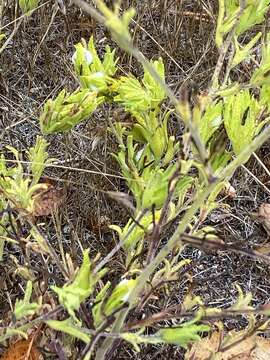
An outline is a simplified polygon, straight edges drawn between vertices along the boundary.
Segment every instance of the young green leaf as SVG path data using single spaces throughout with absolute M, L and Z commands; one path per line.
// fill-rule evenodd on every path
M 51 163 L 51 160 L 48 160 L 48 154 L 46 150 L 48 146 L 48 144 L 46 140 L 39 136 L 38 136 L 36 140 L 36 143 L 34 147 L 31 147 L 27 153 L 30 164 L 30 169 L 33 176 L 32 183 L 32 184 L 36 184 L 38 183 L 47 164 Z
M 28 280 L 26 287 L 24 298 L 23 300 L 16 300 L 14 311 L 14 315 L 16 319 L 16 320 L 20 320 L 22 318 L 27 316 L 34 315 L 39 308 L 41 306 L 37 303 L 31 303 L 30 301 L 32 293 L 32 282 Z
M 147 111 L 151 106 L 151 94 L 147 92 L 147 91 L 141 84 L 137 79 L 130 75 L 127 77 L 123 76 L 113 84 L 113 90 L 118 94 L 114 97 L 114 101 L 122 103 L 126 110 L 132 112 L 140 112 Z
M 74 92 L 73 94 L 66 93 L 66 91 L 62 90 L 55 100 L 50 99 L 45 103 L 44 108 L 40 116 L 40 124 L 42 132 L 46 134 L 49 134 L 57 132 L 62 132 L 70 130 L 76 125 L 88 118 L 105 99 L 102 97 L 97 97 L 97 92 L 91 92 L 86 89 L 85 89 Z
M 115 59 L 115 50 L 112 51 L 108 45 L 106 49 L 103 61 L 99 58 L 94 43 L 93 37 L 91 37 L 87 46 L 83 39 L 82 42 L 75 45 L 76 50 L 72 57 L 72 60 L 74 64 L 75 72 L 80 82 L 82 88 L 86 89 L 100 93 L 108 92 L 112 81 L 112 76 L 114 76 L 117 70 L 116 63 L 117 65 L 117 59 Z
M 66 284 L 61 288 L 56 286 L 51 286 L 52 290 L 56 292 L 58 296 L 60 304 L 61 304 L 65 307 L 69 314 L 73 319 L 76 319 L 75 310 L 79 309 L 81 303 L 85 301 L 90 295 L 93 291 L 96 283 L 104 274 L 104 270 L 97 274 L 92 273 L 91 264 L 89 256 L 89 250 L 85 250 L 83 254 L 83 261 L 81 266 L 74 280 L 70 285 Z
M 119 94 L 114 97 L 115 101 L 123 104 L 126 110 L 130 112 L 135 115 L 148 110 L 157 109 L 160 104 L 165 98 L 165 93 L 163 89 L 160 85 L 145 68 L 142 84 L 134 77 L 132 75 L 120 77 L 120 79 L 114 82 L 112 89 Z M 165 76 L 164 64 L 160 58 L 158 61 L 152 61 L 151 64 L 163 81 Z
M 247 44 L 242 47 L 240 45 L 238 42 L 236 36 L 234 39 L 235 50 L 235 54 L 233 59 L 231 67 L 233 68 L 243 61 L 248 59 L 250 56 L 251 51 L 254 46 L 258 41 L 260 38 L 262 34 L 260 31 L 259 33 L 255 35 L 253 39 L 248 42 L 248 44 Z
M 168 344 L 172 344 L 180 346 L 184 348 L 186 348 L 188 344 L 200 340 L 200 336 L 199 333 L 206 332 L 210 331 L 210 327 L 207 325 L 202 325 L 190 324 L 186 325 L 184 323 L 181 327 L 173 328 L 166 328 L 159 330 L 156 334 L 157 338 L 158 337 L 164 342 Z

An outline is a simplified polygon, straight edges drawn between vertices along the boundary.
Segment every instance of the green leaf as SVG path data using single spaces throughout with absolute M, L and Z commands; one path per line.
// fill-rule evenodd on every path
M 22 11 L 26 16 L 30 16 L 35 8 L 38 6 L 40 0 L 19 0 L 19 5 Z
M 211 165 L 212 169 L 214 172 L 215 176 L 218 176 L 219 174 L 224 168 L 232 157 L 232 152 L 229 152 L 225 150 L 223 152 L 219 152 L 214 154 L 213 155 L 211 158 Z
M 75 72 L 80 82 L 82 88 L 97 92 L 97 93 L 109 91 L 109 87 L 112 81 L 111 77 L 116 73 L 117 69 L 116 65 L 117 63 L 117 59 L 115 59 L 115 50 L 111 51 L 109 46 L 106 47 L 104 58 L 102 62 L 97 53 L 95 46 L 93 37 L 91 37 L 87 46 L 84 40 L 80 43 L 76 44 L 75 47 L 76 51 L 73 55 L 72 60 L 74 64 Z
M 260 98 L 261 102 L 267 107 L 267 111 L 270 112 L 270 86 L 268 85 L 264 85 L 261 87 Z
M 39 304 L 35 303 L 31 303 L 30 301 L 32 293 L 32 282 L 28 281 L 26 286 L 25 295 L 23 300 L 16 300 L 14 311 L 14 315 L 16 319 L 16 320 L 20 320 L 22 318 L 27 316 L 34 315 L 40 306 Z
M 231 83 L 233 84 L 223 86 L 219 88 L 219 89 L 215 91 L 215 95 L 217 96 L 224 97 L 222 98 L 237 94 L 241 89 L 240 84 L 236 82 L 237 83 Z
M 72 318 L 76 320 L 75 311 L 79 309 L 81 303 L 85 301 L 90 295 L 93 291 L 96 283 L 104 274 L 104 270 L 98 274 L 94 274 L 91 268 L 91 264 L 89 256 L 89 250 L 85 250 L 83 253 L 83 261 L 81 266 L 73 282 L 69 285 L 65 284 L 62 288 L 55 286 L 51 286 L 52 290 L 56 292 L 58 296 L 60 304 L 64 306 Z
M 251 28 L 255 25 L 262 23 L 264 21 L 266 12 L 268 11 L 270 2 L 269 0 L 246 0 L 246 6 L 244 11 L 240 18 L 240 20 L 237 26 L 236 31 L 236 35 L 240 35 Z M 239 0 L 235 0 L 233 1 L 239 3 Z
M 140 350 L 139 345 L 142 344 L 159 344 L 161 340 L 153 336 L 141 336 L 141 331 L 140 331 L 136 333 L 124 333 L 120 334 L 121 338 L 126 341 L 132 344 L 135 350 L 135 351 L 139 352 Z
M 200 118 L 197 124 L 199 131 L 200 136 L 204 144 L 206 145 L 208 141 L 212 136 L 217 129 L 219 128 L 223 121 L 222 116 L 222 110 L 223 106 L 221 101 L 217 102 L 214 102 L 207 105 L 205 112 L 201 119 Z
M 170 146 L 169 153 L 167 153 L 169 139 L 168 136 L 167 124 L 169 116 L 171 112 L 167 112 L 163 117 L 158 114 L 158 109 L 152 111 L 139 113 L 134 114 L 135 117 L 138 123 L 134 123 L 131 133 L 136 141 L 142 142 L 149 146 L 154 156 L 156 162 L 158 163 L 163 156 L 167 154 L 167 156 L 164 162 L 168 162 L 168 156 L 172 159 L 178 146 L 175 141 L 174 137 L 170 137 Z
M 245 0 L 245 7 L 239 19 L 238 18 L 240 6 L 240 0 L 219 0 L 219 14 L 217 23 L 216 36 L 216 43 L 218 47 L 221 47 L 224 38 L 233 28 L 236 24 L 235 33 L 238 37 L 239 36 L 254 26 L 254 25 L 262 23 L 267 12 L 269 7 L 270 1 L 268 0 Z
M 258 122 L 258 116 L 260 112 L 262 107 L 254 97 L 250 94 L 249 90 L 243 90 L 239 94 L 231 96 L 225 99 L 224 116 L 224 123 L 227 134 L 232 144 L 233 149 L 236 155 L 240 154 L 242 150 L 246 148 L 251 143 L 253 139 L 257 134 L 260 129 Z
M 45 103 L 44 108 L 40 116 L 40 124 L 42 132 L 46 134 L 49 134 L 57 132 L 62 132 L 71 130 L 74 126 L 87 119 L 105 99 L 102 97 L 97 97 L 97 93 L 86 90 L 88 89 L 83 89 L 70 94 L 63 89 L 59 94 L 55 100 L 50 99 Z
M 266 39 L 266 40 L 262 48 L 262 57 L 261 62 L 259 66 L 254 72 L 250 80 L 250 83 L 257 86 L 266 85 L 270 86 L 270 79 L 269 75 L 270 67 L 270 33 L 268 33 Z
M 166 97 L 166 95 L 164 89 L 150 73 L 147 69 L 145 69 L 144 74 L 143 81 L 142 81 L 145 87 L 151 94 L 151 108 L 155 108 L 160 105 L 160 104 Z M 165 85 L 165 69 L 164 64 L 162 58 L 158 58 L 160 59 L 156 61 L 151 61 L 150 63 L 153 68 L 159 76 L 162 82 L 163 80 L 164 83 L 164 87 Z
M 238 7 L 230 0 L 219 0 L 219 11 L 218 18 L 217 22 L 216 35 L 215 39 L 217 47 L 220 48 L 222 45 L 224 36 L 231 30 L 234 24 L 237 19 L 237 13 Z
M 245 45 L 241 48 L 239 43 L 238 42 L 236 36 L 234 40 L 235 46 L 235 54 L 232 63 L 232 68 L 236 66 L 244 60 L 247 60 L 250 56 L 250 54 L 251 50 L 260 38 L 262 34 L 260 31 L 259 33 L 255 35 L 253 39 L 248 42 L 249 43 Z
M 97 327 L 102 323 L 105 314 L 102 313 L 102 310 L 107 291 L 111 285 L 110 281 L 109 283 L 108 281 L 105 286 L 100 290 L 95 299 L 95 305 L 93 306 L 92 313 L 95 327 Z M 113 227 L 114 226 L 110 227 L 113 228 Z
M 170 136 L 167 143 L 167 148 L 164 156 L 162 159 L 162 165 L 165 166 L 169 165 L 169 164 L 173 159 L 176 153 L 179 151 L 180 145 L 179 143 L 174 140 L 176 140 L 174 136 Z
M 34 147 L 31 147 L 27 153 L 30 164 L 30 169 L 33 176 L 32 184 L 36 184 L 38 183 L 47 164 L 51 163 L 52 160 L 48 160 L 48 154 L 46 150 L 48 146 L 48 144 L 46 140 L 39 136 L 38 136 L 36 140 L 36 143 Z
M 128 111 L 135 115 L 143 112 L 147 112 L 148 110 L 157 109 L 160 104 L 165 98 L 165 93 L 162 86 L 157 82 L 147 70 L 145 70 L 143 79 L 142 83 L 137 79 L 131 75 L 124 77 L 120 77 L 120 79 L 114 82 L 112 89 L 119 94 L 114 97 L 115 102 L 121 102 L 127 111 Z M 165 74 L 164 65 L 161 59 L 157 61 L 152 61 L 151 65 L 160 77 L 163 82 L 165 78 Z
M 210 327 L 206 325 L 195 325 L 189 323 L 181 327 L 175 328 L 168 328 L 162 329 L 153 335 L 147 336 L 141 335 L 143 329 L 136 333 L 122 333 L 121 336 L 124 340 L 130 342 L 134 347 L 136 351 L 140 351 L 139 344 L 156 344 L 161 343 L 172 344 L 186 348 L 190 344 L 201 339 L 200 335 L 198 333 L 202 332 L 206 332 L 210 330 Z
M 105 315 L 109 316 L 110 315 L 116 310 L 122 306 L 126 301 L 127 303 L 130 294 L 136 285 L 137 283 L 137 279 L 123 279 L 113 290 L 111 295 L 106 303 L 104 307 L 104 311 Z
M 82 331 L 78 325 L 78 323 L 74 323 L 74 321 L 71 317 L 67 319 L 62 321 L 54 320 L 47 320 L 46 323 L 48 325 L 54 330 L 63 332 L 73 337 L 77 338 L 81 340 L 87 344 L 90 342 L 91 337 L 87 334 Z
M 158 209 L 162 207 L 168 195 L 168 191 L 169 181 L 175 170 L 175 165 L 170 166 L 165 170 L 157 167 L 154 171 L 144 172 L 143 175 L 145 183 L 144 188 L 142 195 L 142 207 L 145 209 L 150 209 L 154 205 Z
M 131 75 L 127 77 L 122 76 L 118 81 L 114 83 L 113 88 L 118 94 L 114 97 L 114 101 L 121 102 L 127 111 L 134 112 L 140 112 L 147 111 L 151 106 L 151 94 L 147 92 L 147 91 L 135 77 L 134 79 Z
M 210 331 L 210 327 L 207 325 L 198 325 L 194 324 L 186 325 L 186 327 L 184 323 L 182 327 L 174 328 L 166 328 L 159 330 L 156 334 L 157 337 L 161 337 L 159 338 L 164 342 L 168 344 L 172 344 L 180 346 L 186 348 L 188 344 L 200 340 L 200 336 L 198 333 Z
M 149 232 L 153 223 L 153 216 L 152 212 L 147 212 L 140 220 L 140 226 L 136 225 L 134 226 L 134 219 L 129 219 L 127 223 L 123 229 L 115 225 L 111 225 L 110 228 L 118 232 L 119 237 L 121 241 L 125 240 L 123 247 L 126 252 L 127 256 L 126 261 L 126 265 L 128 265 L 132 258 L 138 253 L 139 253 L 146 233 Z M 160 217 L 161 211 L 160 209 L 155 212 L 155 220 L 158 221 Z M 140 213 L 136 217 L 136 221 L 140 217 Z M 133 229 L 131 232 L 131 226 Z

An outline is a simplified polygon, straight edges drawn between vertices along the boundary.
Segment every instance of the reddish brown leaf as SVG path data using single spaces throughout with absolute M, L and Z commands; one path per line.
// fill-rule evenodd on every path
M 59 207 L 61 203 L 63 198 L 63 194 L 61 190 L 56 189 L 52 184 L 46 183 L 46 188 L 42 190 L 35 195 L 34 210 L 33 214 L 35 217 L 46 216 L 52 215 Z
M 0 358 L 0 360 L 43 360 L 43 357 L 34 344 L 33 346 L 32 340 L 28 339 L 30 340 L 20 340 L 13 344 L 9 346 L 9 347 Z

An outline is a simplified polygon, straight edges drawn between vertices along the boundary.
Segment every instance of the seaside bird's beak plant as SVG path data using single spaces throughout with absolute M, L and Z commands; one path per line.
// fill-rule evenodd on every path
M 269 82 L 270 56 L 270 38 L 259 33 L 245 44 L 242 35 L 255 25 L 263 22 L 266 13 L 270 7 L 270 1 L 219 0 L 219 10 L 216 32 L 216 44 L 219 51 L 219 58 L 208 89 L 194 98 L 192 104 L 188 99 L 187 90 L 183 89 L 179 100 L 166 84 L 165 67 L 162 58 L 149 61 L 133 45 L 128 25 L 135 14 L 133 9 L 121 13 L 119 1 L 111 11 L 103 1 L 97 0 L 95 9 L 81 0 L 73 0 L 74 4 L 80 5 L 108 28 L 117 44 L 139 61 L 144 71 L 141 79 L 131 75 L 120 76 L 114 51 L 107 47 L 102 59 L 97 53 L 92 36 L 87 44 L 84 39 L 76 45 L 72 61 L 80 86 L 74 93 L 70 94 L 63 89 L 56 98 L 47 101 L 40 116 L 40 126 L 44 135 L 69 131 L 80 122 L 90 119 L 92 113 L 102 104 L 121 108 L 133 118 L 130 123 L 118 122 L 116 118 L 109 127 L 119 145 L 118 152 L 113 154 L 134 200 L 129 220 L 122 226 L 112 224 L 110 229 L 118 234 L 118 244 L 101 260 L 98 254 L 95 259 L 90 260 L 89 250 L 84 250 L 81 268 L 63 276 L 71 279 L 62 286 L 56 285 L 50 287 L 60 303 L 56 311 L 62 311 L 61 320 L 49 315 L 42 316 L 42 302 L 30 303 L 32 287 L 28 284 L 24 300 L 16 303 L 14 310 L 15 317 L 20 321 L 5 331 L 0 339 L 4 340 L 15 334 L 26 334 L 26 329 L 39 320 L 45 322 L 49 327 L 86 343 L 79 359 L 105 359 L 108 351 L 114 349 L 116 341 L 128 341 L 139 351 L 139 345 L 165 343 L 185 347 L 210 330 L 207 319 L 224 317 L 222 310 L 206 307 L 201 298 L 187 293 L 179 307 L 168 308 L 163 312 L 144 318 L 139 315 L 140 310 L 156 297 L 156 293 L 161 290 L 169 293 L 169 283 L 179 281 L 190 260 L 183 260 L 182 251 L 189 239 L 195 238 L 201 241 L 217 240 L 212 228 L 204 225 L 205 218 L 217 205 L 216 199 L 236 169 L 247 161 L 254 151 L 260 147 L 270 136 L 269 120 L 270 100 Z M 2 156 L 0 186 L 2 194 L 2 216 L 1 239 L 9 239 L 9 214 L 6 209 L 23 209 L 31 214 L 33 203 L 33 196 L 42 172 L 48 163 L 45 140 L 39 138 L 35 147 L 29 151 L 33 181 L 25 178 L 18 152 L 10 148 L 17 161 L 17 166 L 7 166 L 8 162 Z M 231 71 L 253 56 L 254 46 L 258 46 L 258 40 L 262 40 L 262 59 L 249 81 L 243 84 L 231 79 Z M 249 330 L 255 327 L 255 310 L 250 306 L 251 294 L 244 295 L 240 288 L 237 302 L 225 311 L 229 314 L 240 314 L 248 311 Z M 110 271 L 110 260 L 121 248 L 125 254 L 123 275 L 113 282 L 105 280 Z M 87 316 L 91 318 L 92 327 L 87 329 L 83 326 L 79 310 L 87 300 L 91 302 Z M 173 118 L 185 130 L 180 134 L 168 125 Z M 41 236 L 37 227 L 31 233 L 38 243 Z M 266 310 L 259 312 L 267 317 L 270 313 Z M 131 321 L 128 316 L 136 309 Z M 158 320 L 160 324 L 157 331 L 155 325 Z
M 31 218 L 34 211 L 36 195 L 45 188 L 45 184 L 41 183 L 40 179 L 46 166 L 52 163 L 52 159 L 50 159 L 46 151 L 48 145 L 45 139 L 38 137 L 35 146 L 29 149 L 27 153 L 27 164 L 29 165 L 24 168 L 22 164 L 22 158 L 17 150 L 8 146 L 6 151 L 10 153 L 8 161 L 3 154 L 0 159 L 0 191 L 1 195 L 0 206 L 1 219 L 0 236 L 0 260 L 3 260 L 3 251 L 5 242 L 18 243 L 20 239 L 15 237 L 14 233 L 19 221 L 26 222 L 26 217 Z M 13 159 L 9 159 L 12 154 Z

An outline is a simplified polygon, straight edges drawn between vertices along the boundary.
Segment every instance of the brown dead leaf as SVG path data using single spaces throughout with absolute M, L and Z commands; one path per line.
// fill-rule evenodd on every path
M 266 203 L 262 203 L 259 208 L 257 213 L 255 214 L 257 215 L 256 217 L 259 222 L 261 222 L 266 231 L 269 236 L 270 234 L 270 204 Z
M 52 184 L 48 183 L 45 184 L 45 189 L 40 190 L 34 197 L 35 198 L 34 205 L 34 210 L 33 214 L 35 217 L 46 216 L 52 215 L 59 207 L 63 199 L 63 193 L 62 191 L 55 188 Z
M 209 337 L 203 339 L 192 346 L 191 350 L 187 351 L 185 355 L 185 360 L 209 360 L 211 355 L 215 354 L 215 360 L 270 360 L 270 339 L 266 339 L 258 336 L 253 336 L 246 339 L 230 347 L 226 351 L 222 352 L 217 352 L 220 346 L 221 338 L 221 333 L 215 332 Z
M 92 232 L 97 235 L 101 233 L 105 233 L 108 232 L 109 228 L 110 220 L 107 216 L 103 215 L 98 217 L 99 216 L 91 216 L 88 222 L 88 224 Z
M 10 346 L 4 353 L 0 358 L 0 360 L 43 360 L 43 357 L 39 351 L 33 343 L 31 339 L 27 340 L 20 340 Z
M 260 245 L 254 248 L 255 251 L 260 254 L 266 255 L 270 254 L 270 243 L 266 243 L 262 245 Z

